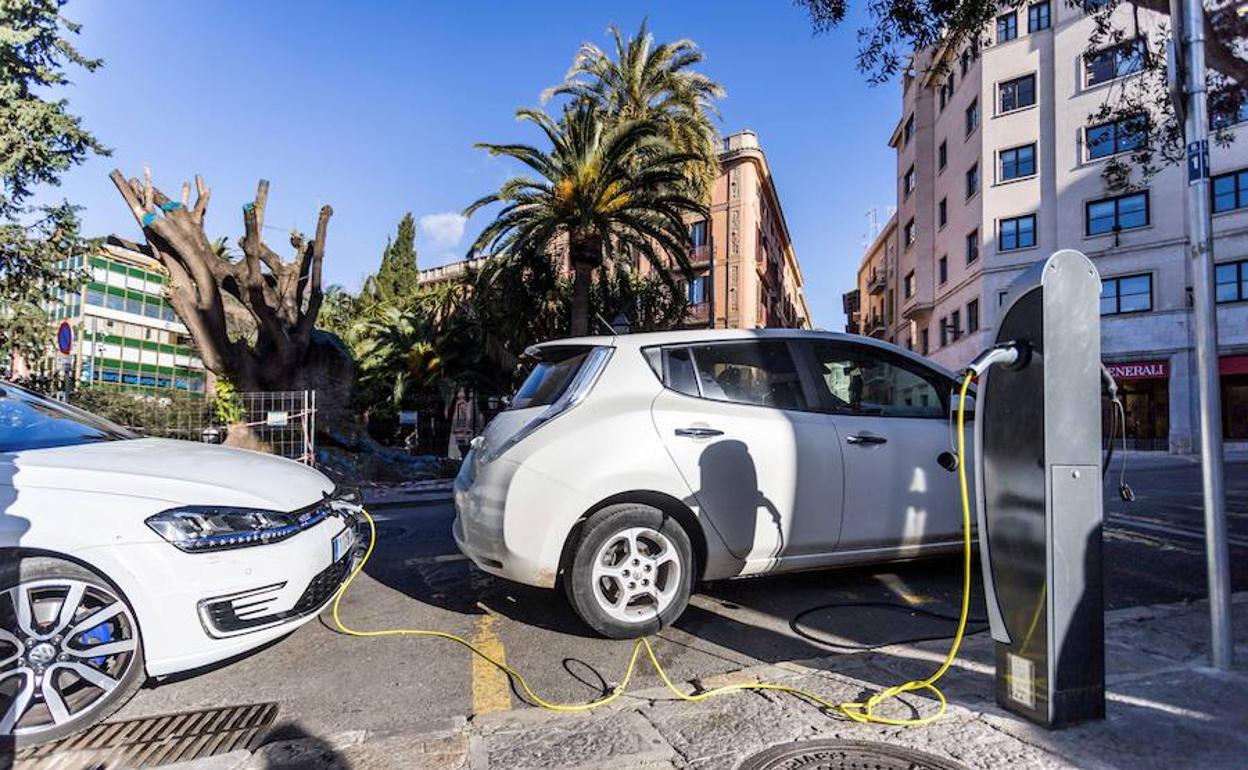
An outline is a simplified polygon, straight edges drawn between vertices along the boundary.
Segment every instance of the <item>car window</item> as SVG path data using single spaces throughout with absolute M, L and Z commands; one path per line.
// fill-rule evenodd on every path
M 570 347 L 548 346 L 538 349 L 539 359 L 513 398 L 510 409 L 520 409 L 553 404 L 562 394 L 586 360 L 592 348 L 582 346 Z
M 899 357 L 894 357 L 885 352 L 858 346 L 833 343 L 815 342 L 810 347 L 816 368 L 817 381 L 826 387 L 826 395 L 834 412 L 892 417 L 944 418 L 946 392 L 935 384 L 935 377 L 924 376 L 917 371 L 917 365 L 908 365 Z
M 666 353 L 668 378 L 665 382 L 673 389 L 708 399 L 800 410 L 808 409 L 797 369 L 787 345 L 783 340 L 752 340 L 749 341 L 707 344 L 668 349 Z
M 0 389 L 0 453 L 135 438 L 134 434 L 101 418 L 62 403 L 7 384 L 1 384 Z

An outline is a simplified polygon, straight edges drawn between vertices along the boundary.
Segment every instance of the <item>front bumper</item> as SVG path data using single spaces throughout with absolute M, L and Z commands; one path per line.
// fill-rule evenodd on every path
M 312 619 L 327 605 L 358 564 L 367 545 L 368 529 L 362 525 L 358 506 L 338 505 L 333 515 L 284 541 L 217 552 L 183 553 L 165 541 L 111 547 L 111 556 L 136 578 L 136 585 L 127 590 L 141 627 L 149 675 L 158 677 L 195 669 L 246 653 L 286 634 Z M 348 528 L 356 531 L 355 546 L 335 559 L 333 540 Z

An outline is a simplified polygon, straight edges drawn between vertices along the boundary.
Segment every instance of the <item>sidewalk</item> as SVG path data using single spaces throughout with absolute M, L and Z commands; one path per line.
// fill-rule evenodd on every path
M 636 692 L 594 712 L 563 714 L 527 708 L 420 726 L 401 734 L 350 733 L 268 744 L 254 754 L 241 752 L 174 766 L 178 770 L 231 770 L 421 768 L 444 770 L 525 770 L 543 768 L 732 769 L 753 752 L 788 741 L 831 738 L 875 741 L 925 751 L 972 768 L 1169 768 L 1177 764 L 1213 768 L 1245 767 L 1248 747 L 1248 592 L 1235 596 L 1238 668 L 1231 674 L 1206 668 L 1207 612 L 1204 604 L 1159 605 L 1116 611 L 1106 616 L 1108 719 L 1054 733 L 1032 726 L 999 709 L 992 700 L 992 645 L 986 632 L 967 639 L 957 663 L 940 684 L 951 702 L 946 716 L 932 726 L 909 728 L 854 724 L 788 695 L 756 692 L 735 693 L 697 703 L 678 702 L 662 688 Z M 928 674 L 945 654 L 947 641 L 888 647 L 876 651 L 755 667 L 694 684 L 706 688 L 743 680 L 777 682 L 806 689 L 836 702 L 856 700 L 887 685 Z M 911 695 L 902 698 L 925 714 L 935 708 L 932 700 Z

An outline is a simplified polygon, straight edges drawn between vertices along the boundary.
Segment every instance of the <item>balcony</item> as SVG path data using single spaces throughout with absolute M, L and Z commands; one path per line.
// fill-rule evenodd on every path
M 708 301 L 689 305 L 684 324 L 690 326 L 701 326 L 708 325 L 710 317 L 709 315 L 710 305 Z
M 863 332 L 865 335 L 877 338 L 884 338 L 886 331 L 886 327 L 884 319 L 882 315 L 876 315 L 864 320 L 863 327 Z
M 867 285 L 868 292 L 873 295 L 883 293 L 887 287 L 887 279 L 886 275 L 878 271 L 873 271 L 870 276 Z

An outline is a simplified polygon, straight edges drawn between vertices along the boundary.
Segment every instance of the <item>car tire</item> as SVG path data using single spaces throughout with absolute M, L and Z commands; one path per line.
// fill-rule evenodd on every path
M 573 608 L 589 627 L 603 636 L 614 639 L 638 638 L 655 632 L 674 623 L 686 608 L 692 591 L 694 566 L 693 552 L 688 535 L 676 520 L 654 507 L 634 502 L 609 506 L 595 513 L 584 525 L 563 578 L 564 590 Z
M 0 567 L 0 729 L 0 741 L 12 741 L 17 750 L 65 738 L 105 719 L 127 702 L 146 679 L 142 641 L 135 613 L 119 589 L 104 577 L 79 564 L 55 557 L 37 556 L 6 559 Z M 33 688 L 15 728 L 5 723 L 17 702 L 15 696 L 28 688 Z M 22 602 L 35 621 L 23 625 L 16 602 Z M 47 697 L 61 698 L 61 719 L 55 718 Z M 91 647 L 107 645 L 116 652 L 94 656 L 87 654 Z M 62 618 L 62 608 L 72 595 L 77 603 L 67 618 Z M 89 620 L 98 615 L 98 623 Z

